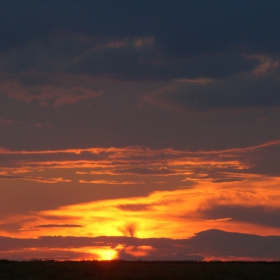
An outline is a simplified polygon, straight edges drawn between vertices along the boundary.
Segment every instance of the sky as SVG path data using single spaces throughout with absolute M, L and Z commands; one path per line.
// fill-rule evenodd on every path
M 59 0 L 0 0 L 0 259 L 108 260 L 112 259 L 135 260 L 280 260 L 280 109 L 280 37 L 279 0 L 184 0 L 161 1 L 157 0 L 100 0 L 95 1 Z

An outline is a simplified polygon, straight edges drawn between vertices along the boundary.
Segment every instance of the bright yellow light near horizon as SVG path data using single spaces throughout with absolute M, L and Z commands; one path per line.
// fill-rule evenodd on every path
M 95 259 L 99 261 L 107 261 L 114 260 L 118 259 L 119 255 L 119 252 L 124 251 L 125 251 L 127 255 L 129 255 L 133 257 L 142 257 L 146 256 L 150 252 L 154 250 L 152 246 L 131 246 L 125 247 L 121 244 L 120 244 L 115 247 L 103 247 L 99 248 L 95 247 L 95 248 L 84 249 L 83 251 L 85 251 L 90 254 L 95 256 Z
M 100 260 L 111 260 L 116 259 L 118 254 L 117 254 L 116 250 L 112 249 L 107 249 L 102 252 L 100 254 L 99 252 Z
M 118 253 L 117 249 L 113 248 L 105 247 L 101 248 L 95 248 L 90 250 L 90 253 L 95 254 L 93 255 L 98 256 L 97 259 L 98 260 L 103 261 L 108 260 L 113 260 L 118 258 Z
M 74 259 L 78 261 L 85 260 L 91 260 L 104 261 L 108 261 L 118 259 L 119 251 L 119 250 L 123 248 L 122 244 L 115 247 L 108 246 L 88 247 L 76 248 L 72 248 L 71 250 L 80 254 L 81 254 L 81 257 Z

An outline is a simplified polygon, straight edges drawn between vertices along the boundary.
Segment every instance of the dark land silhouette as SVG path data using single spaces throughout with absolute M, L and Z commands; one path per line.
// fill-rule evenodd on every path
M 42 261 L 38 260 L 22 262 L 4 260 L 0 260 L 0 279 L 10 280 L 15 279 L 41 279 L 39 280 L 51 279 L 68 280 L 77 279 L 81 280 L 86 279 L 117 279 L 121 280 L 130 279 L 143 279 L 147 280 L 168 279 L 174 279 L 178 280 L 183 279 L 193 280 L 212 279 L 218 280 L 229 279 L 247 280 L 268 279 L 273 280 L 280 279 L 280 262 L 198 262 L 184 261 L 92 261 L 64 261 L 60 262 L 51 260 L 47 261 Z

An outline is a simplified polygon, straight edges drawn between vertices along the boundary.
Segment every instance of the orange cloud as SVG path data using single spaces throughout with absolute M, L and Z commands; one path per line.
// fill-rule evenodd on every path
M 192 181 L 211 180 L 216 181 L 237 180 L 241 179 L 240 172 L 245 176 L 245 172 L 249 174 L 252 168 L 259 168 L 257 172 L 265 169 L 278 171 L 272 168 L 276 164 L 266 154 L 268 150 L 272 150 L 269 155 L 275 150 L 274 154 L 280 146 L 280 141 L 276 140 L 258 146 L 243 148 L 218 151 L 202 151 L 192 152 L 169 149 L 153 150 L 141 147 L 109 148 L 72 149 L 60 150 L 30 151 L 13 151 L 1 148 L 0 152 L 3 156 L 0 162 L 0 172 L 5 171 L 7 175 L 12 175 L 23 171 L 30 173 L 30 177 L 42 177 L 33 175 L 32 172 L 56 170 L 57 169 L 73 169 L 73 176 L 80 175 L 78 181 L 81 183 L 89 182 L 94 183 L 93 179 L 82 175 L 109 175 L 105 178 L 94 178 L 100 182 L 118 181 L 115 176 L 128 176 L 162 177 L 163 181 L 168 180 L 172 178 L 185 175 L 185 177 L 180 177 L 180 181 Z M 258 162 L 254 160 L 251 158 L 257 158 Z M 132 182 L 137 180 L 126 180 Z
M 263 177 L 255 179 L 250 179 L 245 182 L 228 182 L 218 183 L 208 182 L 198 183 L 191 188 L 172 191 L 157 191 L 146 197 L 138 197 L 98 201 L 61 207 L 57 209 L 32 214 L 32 220 L 20 216 L 14 219 L 22 224 L 22 228 L 16 235 L 33 237 L 42 235 L 85 236 L 136 236 L 141 238 L 152 237 L 186 238 L 192 236 L 197 232 L 213 228 L 261 235 L 280 234 L 280 226 L 265 224 L 254 217 L 249 217 L 245 220 L 240 219 L 236 216 L 230 216 L 230 211 L 217 217 L 213 211 L 219 206 L 235 207 L 235 210 L 254 207 L 261 207 L 273 215 L 272 208 L 280 212 L 279 192 L 280 178 Z M 79 224 L 83 228 L 54 226 L 58 224 Z M 51 224 L 53 227 L 37 227 L 44 224 Z
M 20 176 L 4 175 L 0 174 L 0 179 L 17 180 L 24 180 L 37 182 L 44 183 L 51 183 L 66 182 L 70 182 L 72 181 L 68 179 L 58 178 L 50 178 L 36 177 L 24 176 Z M 18 173 L 19 173 L 19 171 L 15 172 Z
M 129 181 L 116 181 L 100 180 L 90 180 L 92 181 L 79 180 L 80 183 L 91 184 L 105 184 L 109 185 L 113 184 L 122 185 L 129 185 L 138 184 L 142 184 L 145 182 Z

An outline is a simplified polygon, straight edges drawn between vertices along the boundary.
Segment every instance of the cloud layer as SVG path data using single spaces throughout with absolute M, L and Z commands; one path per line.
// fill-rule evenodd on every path
M 80 237 L 58 237 L 44 236 L 37 239 L 21 239 L 0 237 L 1 250 L 0 253 L 1 258 L 11 258 L 19 260 L 28 260 L 33 258 L 48 259 L 50 250 L 54 259 L 92 259 L 101 258 L 105 259 L 110 256 L 110 250 L 114 250 L 113 258 L 117 258 L 123 260 L 153 260 L 157 257 L 157 260 L 214 260 L 218 258 L 222 260 L 231 260 L 236 259 L 251 260 L 273 260 L 275 261 L 279 259 L 279 251 L 274 244 L 279 242 L 279 237 L 273 236 L 262 237 L 262 236 L 233 233 L 216 230 L 207 230 L 209 231 L 201 232 L 192 238 L 175 240 L 166 238 L 153 238 L 141 239 L 130 237 L 94 237 L 90 238 Z M 31 247 L 36 249 L 31 252 L 27 252 Z
M 280 94 L 280 76 L 279 1 L 243 0 L 214 1 L 210 0 L 184 1 L 134 0 L 68 1 L 12 0 L 0 2 L 0 227 L 1 243 L 10 244 L 0 255 L 7 258 L 41 257 L 75 259 L 85 258 L 164 259 L 278 259 L 276 250 L 280 231 L 278 219 L 279 210 Z M 47 254 L 42 243 L 51 248 Z M 69 249 L 70 241 L 77 246 Z M 30 245 L 35 251 L 27 251 Z M 59 243 L 65 244 L 64 250 Z

